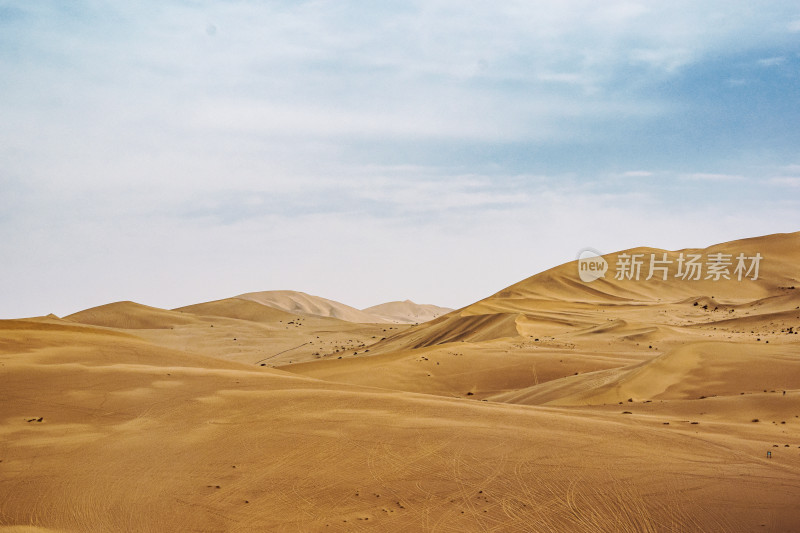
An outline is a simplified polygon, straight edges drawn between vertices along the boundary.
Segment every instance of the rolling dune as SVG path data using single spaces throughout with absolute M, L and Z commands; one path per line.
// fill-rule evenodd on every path
M 330 317 L 357 323 L 382 323 L 389 322 L 389 320 L 335 301 L 295 291 L 264 291 L 239 295 L 237 298 L 252 301 L 292 313 L 310 316 Z
M 90 325 L 121 329 L 167 329 L 175 326 L 196 323 L 193 318 L 184 316 L 177 312 L 160 309 L 128 301 L 108 304 L 78 312 L 67 316 L 64 320 Z
M 800 232 L 731 242 L 683 254 L 762 254 L 758 280 L 617 280 L 610 269 L 605 279 L 582 283 L 575 261 L 533 276 L 476 303 L 417 325 L 364 320 L 374 312 L 290 291 L 256 293 L 167 311 L 125 301 L 71 314 L 0 322 L 0 532 L 167 531 L 635 532 L 644 531 L 791 532 L 800 525 L 800 288 Z M 682 253 L 639 248 L 624 253 L 663 254 L 675 259 Z M 623 252 L 604 256 L 612 265 Z
M 427 322 L 452 311 L 453 309 L 427 304 L 417 304 L 409 300 L 401 301 L 389 302 L 363 309 L 364 312 L 384 318 L 390 322 L 410 324 L 421 323 Z

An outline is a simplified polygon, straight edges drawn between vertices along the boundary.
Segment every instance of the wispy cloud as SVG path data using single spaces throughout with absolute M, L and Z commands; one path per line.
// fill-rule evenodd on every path
M 728 78 L 725 83 L 729 86 L 732 87 L 740 87 L 744 86 L 748 84 L 748 80 L 747 79 L 739 78 Z
M 780 177 L 774 177 L 769 179 L 768 182 L 772 185 L 783 187 L 790 187 L 795 188 L 800 187 L 800 177 L 796 176 L 793 177 L 784 176 Z
M 719 182 L 740 181 L 745 180 L 744 176 L 733 174 L 709 173 L 691 173 L 687 174 L 682 174 L 681 179 L 701 181 Z
M 762 58 L 757 61 L 760 66 L 766 67 L 770 67 L 780 65 L 786 62 L 786 56 L 775 56 L 777 57 Z
M 640 170 L 635 170 L 631 171 L 622 172 L 621 176 L 624 177 L 637 178 L 641 178 L 650 177 L 654 175 L 654 173 L 650 171 Z

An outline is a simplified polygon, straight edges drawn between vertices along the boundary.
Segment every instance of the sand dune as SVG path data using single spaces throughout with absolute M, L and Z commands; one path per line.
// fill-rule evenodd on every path
M 619 355 L 602 355 L 576 353 L 556 347 L 539 346 L 532 342 L 502 340 L 447 344 L 397 352 L 390 352 L 368 357 L 352 357 L 310 362 L 281 367 L 291 372 L 328 381 L 452 397 L 479 399 L 490 398 L 505 391 L 526 391 L 528 387 L 570 376 L 638 363 L 641 359 Z
M 390 322 L 410 324 L 423 323 L 434 319 L 453 311 L 453 309 L 427 304 L 417 304 L 409 300 L 401 301 L 389 302 L 363 309 L 364 312 L 381 317 Z
M 379 323 L 390 322 L 388 320 L 332 300 L 295 291 L 264 291 L 243 294 L 236 297 L 238 298 L 248 300 L 293 313 L 311 316 L 330 317 L 357 323 Z
M 698 342 L 679 347 L 655 358 L 633 366 L 571 377 L 551 382 L 544 386 L 520 390 L 496 396 L 492 400 L 516 403 L 562 405 L 598 405 L 625 402 L 630 399 L 636 402 L 648 400 L 685 400 L 703 397 L 736 396 L 761 392 L 765 390 L 800 390 L 800 361 L 796 344 L 768 345 L 716 342 Z
M 290 313 L 278 308 L 239 298 L 229 298 L 221 300 L 187 306 L 175 309 L 175 311 L 203 317 L 221 317 L 263 323 L 274 323 L 284 321 L 290 321 L 297 317 L 297 313 Z
M 362 352 L 370 345 L 391 332 L 398 331 L 406 326 L 384 324 L 354 323 L 335 318 L 290 313 L 252 301 L 236 298 L 222 300 L 184 307 L 175 311 L 194 317 L 200 322 L 167 329 L 139 330 L 139 336 L 159 345 L 256 365 L 273 367 L 289 363 L 295 363 Z
M 67 316 L 65 320 L 84 324 L 124 329 L 159 329 L 168 328 L 178 325 L 185 325 L 195 322 L 192 317 L 185 316 L 180 313 L 148 306 L 128 301 L 108 304 L 89 309 Z
M 441 344 L 456 342 L 477 342 L 508 337 L 519 337 L 516 321 L 520 315 L 508 313 L 503 313 L 480 315 L 460 316 L 456 313 L 444 316 L 417 327 L 408 328 L 402 335 L 396 335 L 376 344 L 372 347 L 375 352 L 395 351 L 420 348 Z
M 800 232 L 795 232 L 733 241 L 703 249 L 688 249 L 671 251 L 642 247 L 605 255 L 611 267 L 605 278 L 589 283 L 582 282 L 577 275 L 577 262 L 573 261 L 535 275 L 509 287 L 473 306 L 479 309 L 482 302 L 496 302 L 508 299 L 524 298 L 573 302 L 606 303 L 634 301 L 662 301 L 675 302 L 686 298 L 716 296 L 722 301 L 745 302 L 778 294 L 788 286 L 800 286 L 800 274 L 797 267 L 800 257 L 799 241 Z M 729 273 L 730 279 L 706 279 L 707 272 L 703 271 L 700 280 L 675 278 L 679 254 L 700 254 L 703 263 L 707 262 L 708 256 L 716 253 L 729 254 L 731 263 Z M 613 266 L 618 264 L 620 254 L 643 254 L 645 260 L 649 260 L 652 253 L 659 260 L 663 259 L 664 252 L 672 262 L 667 281 L 661 279 L 660 272 L 656 271 L 652 279 L 644 281 L 649 274 L 647 266 L 642 267 L 640 280 L 630 279 L 616 280 Z M 762 255 L 757 282 L 739 282 L 733 274 L 735 267 L 735 257 L 741 253 L 749 257 L 758 254 Z
M 800 465 L 795 453 L 776 449 L 776 458 L 768 462 L 761 452 L 777 435 L 740 439 L 686 426 L 671 428 L 616 414 L 558 411 L 343 386 L 150 347 L 133 339 L 114 348 L 118 353 L 108 358 L 107 333 L 56 333 L 60 347 L 26 343 L 26 324 L 4 330 L 20 344 L 6 343 L 1 358 L 5 374 L 0 478 L 5 496 L 0 507 L 4 524 L 32 524 L 57 531 L 271 530 L 398 531 L 526 531 L 751 530 L 766 522 L 774 530 L 789 529 L 798 517 L 791 490 L 771 490 L 777 484 L 791 488 Z
M 362 351 L 369 345 L 408 326 L 401 325 L 353 322 L 327 316 L 289 312 L 245 298 L 230 298 L 182 307 L 171 311 L 129 302 L 121 302 L 92 308 L 66 317 L 64 321 L 105 327 L 132 333 L 159 346 L 212 356 L 228 360 L 272 367 Z M 349 318 L 364 318 L 361 314 Z
M 763 255 L 758 279 L 738 281 L 730 268 L 729 279 L 694 281 L 675 277 L 673 272 L 665 282 L 657 277 L 645 281 L 646 273 L 638 280 L 616 279 L 611 271 L 606 278 L 587 283 L 579 279 L 577 262 L 573 261 L 533 276 L 478 302 L 390 339 L 392 350 L 408 349 L 462 340 L 463 331 L 468 331 L 471 338 L 483 341 L 515 334 L 509 328 L 496 328 L 502 317 L 516 316 L 516 328 L 521 336 L 573 335 L 583 330 L 608 328 L 611 321 L 625 319 L 631 330 L 658 327 L 706 327 L 715 322 L 724 322 L 728 327 L 732 319 L 746 319 L 743 323 L 757 322 L 774 326 L 791 317 L 800 302 L 800 232 L 735 241 L 699 250 L 668 252 L 646 248 L 639 248 L 605 256 L 614 265 L 621 254 L 667 254 L 668 259 L 677 262 L 678 254 L 697 254 L 704 257 L 717 253 Z M 464 327 L 466 317 L 476 317 Z M 450 320 L 453 327 L 441 325 Z
M 288 291 L 257 293 L 167 311 L 124 301 L 66 316 L 0 322 L 0 531 L 404 531 L 457 532 L 796 531 L 800 518 L 800 293 L 800 232 L 738 241 L 683 253 L 761 253 L 764 257 L 758 281 L 616 280 L 612 274 L 588 284 L 579 280 L 575 261 L 533 276 L 472 305 L 416 325 L 365 321 L 376 308 L 360 311 L 330 301 Z M 642 247 L 626 253 L 665 253 Z M 400 315 L 416 307 L 401 304 Z M 621 252 L 605 256 L 613 264 Z

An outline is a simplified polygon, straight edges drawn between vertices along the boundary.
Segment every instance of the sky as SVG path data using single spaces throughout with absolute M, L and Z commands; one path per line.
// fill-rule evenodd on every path
M 460 308 L 545 269 L 573 260 L 585 246 L 609 252 L 639 246 L 679 249 L 800 228 L 800 5 L 795 0 L 621 1 L 264 1 L 144 0 L 136 2 L 0 0 L 0 318 L 69 313 L 123 299 L 168 309 L 260 290 L 292 289 L 362 307 L 398 299 Z

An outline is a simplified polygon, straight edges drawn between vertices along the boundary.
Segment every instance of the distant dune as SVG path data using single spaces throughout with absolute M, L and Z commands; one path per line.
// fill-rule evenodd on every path
M 409 324 L 426 322 L 453 311 L 453 309 L 441 307 L 429 304 L 417 304 L 409 300 L 403 301 L 395 301 L 377 305 L 363 309 L 364 312 L 383 318 L 388 321 L 396 323 L 404 323 Z
M 309 295 L 301 292 L 284 290 L 246 293 L 236 297 L 238 298 L 252 301 L 289 312 L 310 316 L 331 317 L 350 322 L 361 323 L 379 323 L 390 322 L 388 320 L 335 301 L 316 296 Z
M 263 323 L 272 323 L 284 320 L 288 321 L 293 319 L 296 315 L 275 307 L 240 298 L 230 298 L 187 306 L 175 309 L 178 312 L 207 317 L 221 317 Z
M 185 316 L 178 312 L 165 310 L 128 301 L 103 305 L 75 313 L 65 317 L 65 320 L 91 325 L 124 329 L 156 329 L 169 328 L 176 325 L 184 325 L 196 322 L 193 317 Z

